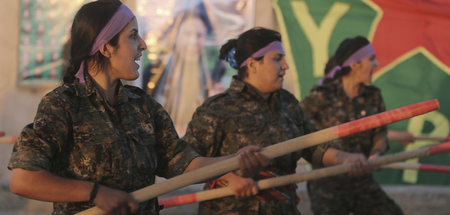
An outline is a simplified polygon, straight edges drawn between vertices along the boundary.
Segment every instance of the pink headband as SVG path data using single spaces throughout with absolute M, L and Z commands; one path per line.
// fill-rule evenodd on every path
M 330 78 L 330 79 L 334 78 L 335 75 L 338 70 L 339 72 L 342 68 L 347 67 L 362 60 L 363 59 L 375 55 L 374 49 L 373 48 L 371 44 L 369 42 L 369 44 L 361 48 L 350 56 L 342 65 L 343 66 L 339 66 L 339 65 L 335 67 L 326 75 L 318 82 L 321 84 L 322 84 L 325 79 Z
M 94 54 L 103 46 L 107 43 L 125 27 L 132 19 L 134 15 L 130 9 L 126 5 L 122 4 L 121 5 L 114 14 L 108 22 L 103 28 L 97 36 L 95 41 L 92 47 L 90 53 L 90 57 Z M 75 77 L 79 79 L 80 83 L 85 83 L 84 72 L 84 59 L 81 64 L 79 69 L 75 75 Z
M 283 53 L 284 53 L 284 51 L 282 45 L 280 41 L 273 41 L 264 47 L 260 49 L 253 54 L 243 62 L 240 66 L 240 68 L 241 68 L 247 65 L 247 61 L 251 58 L 256 58 L 261 57 L 268 53 L 272 51 L 279 51 Z

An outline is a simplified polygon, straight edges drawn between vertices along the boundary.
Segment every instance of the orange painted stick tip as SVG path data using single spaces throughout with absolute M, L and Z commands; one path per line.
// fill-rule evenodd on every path
M 197 193 L 190 193 L 192 194 L 188 194 L 161 199 L 158 202 L 158 204 L 164 208 L 172 207 L 180 205 L 188 204 L 192 203 L 197 202 Z
M 420 170 L 424 171 L 441 172 L 446 173 L 450 173 L 450 166 L 437 165 L 429 164 L 420 164 L 419 169 Z
M 444 142 L 446 143 L 437 144 L 439 145 L 434 145 L 429 147 L 429 155 L 432 155 L 442 153 L 449 152 L 450 150 L 450 142 Z
M 394 162 L 396 163 L 391 163 L 387 165 L 383 166 L 384 168 L 401 169 L 410 169 L 424 171 L 437 172 L 446 173 L 450 173 L 450 166 L 446 165 L 426 164 L 415 163 L 403 162 Z
M 16 136 L 8 136 L 10 137 L 6 136 L 2 136 L 4 137 L 0 137 L 0 143 L 16 143 L 14 142 L 18 139 L 17 138 Z
M 335 127 L 333 131 L 338 137 L 342 137 L 346 136 L 366 130 L 374 128 L 409 118 L 429 112 L 435 110 L 439 108 L 439 103 L 437 99 L 433 99 L 416 103 L 398 108 L 380 113 L 349 122 L 340 125 Z

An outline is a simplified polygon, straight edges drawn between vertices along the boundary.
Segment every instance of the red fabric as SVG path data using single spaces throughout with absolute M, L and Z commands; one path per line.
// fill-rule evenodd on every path
M 376 28 L 376 31 L 373 37 L 372 43 L 380 63 L 375 73 L 410 51 L 419 47 L 423 47 L 444 64 L 450 68 L 450 43 L 448 39 L 450 38 L 450 24 L 448 21 L 450 18 L 450 1 L 444 0 L 372 0 L 382 11 L 382 16 Z

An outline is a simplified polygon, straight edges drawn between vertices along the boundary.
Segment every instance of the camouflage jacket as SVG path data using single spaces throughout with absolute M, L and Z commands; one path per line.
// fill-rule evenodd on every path
M 371 211 L 371 214 L 402 214 L 393 211 L 397 211 L 400 209 L 387 196 L 373 178 L 371 174 L 355 177 L 350 177 L 346 175 L 340 175 L 308 181 L 308 194 L 311 201 L 311 207 L 316 213 L 333 214 L 329 211 L 335 208 L 341 208 L 349 210 L 363 209 Z M 351 99 L 347 96 L 340 79 L 326 84 L 313 87 L 310 93 L 301 103 L 302 107 L 313 122 L 321 129 L 333 126 L 382 112 L 385 108 L 381 94 L 379 89 L 374 86 L 361 84 L 361 91 L 355 98 Z M 338 139 L 336 144 L 329 147 L 335 147 L 343 151 L 363 153 L 365 156 L 369 157 L 374 144 L 378 138 L 386 138 L 386 126 L 383 126 Z M 374 209 L 371 205 L 378 205 Z
M 234 77 L 229 89 L 222 93 L 208 99 L 197 109 L 189 125 L 184 139 L 201 155 L 211 157 L 229 155 L 248 145 L 256 145 L 262 148 L 290 139 L 310 133 L 314 128 L 301 109 L 298 100 L 290 93 L 282 89 L 273 93 L 267 101 L 262 98 L 252 86 Z M 298 214 L 295 201 L 295 193 L 291 192 L 286 194 L 290 196 L 290 200 L 282 202 L 273 200 L 266 201 L 253 197 L 242 199 L 236 199 L 232 197 L 209 201 L 200 204 L 200 214 Z M 322 146 L 310 148 L 283 156 L 272 160 L 270 165 L 265 170 L 270 171 L 278 175 L 295 174 L 297 160 L 302 157 L 321 166 L 322 157 L 327 145 Z
M 95 88 L 91 78 L 87 77 L 86 84 L 81 84 L 76 81 L 71 84 L 65 84 L 44 96 L 38 108 L 37 114 L 33 123 L 25 127 L 14 146 L 8 169 L 21 168 L 28 170 L 46 170 L 61 177 L 81 180 L 94 181 L 106 186 L 130 192 L 155 183 L 155 175 L 163 177 L 171 177 L 182 173 L 192 159 L 198 156 L 185 142 L 179 139 L 169 116 L 164 109 L 141 89 L 130 86 L 119 86 L 117 102 L 112 106 L 107 103 Z M 54 203 L 54 214 L 71 214 L 95 206 L 86 202 L 75 203 Z M 138 214 L 158 214 L 156 198 L 141 204 Z
M 361 91 L 356 97 L 350 100 L 345 92 L 340 78 L 328 84 L 315 86 L 311 91 L 309 95 L 302 100 L 301 106 L 308 116 L 319 129 L 323 129 L 368 116 L 385 111 L 384 103 L 379 89 L 372 85 L 367 85 L 361 84 Z M 387 132 L 386 126 L 382 126 L 377 128 L 351 135 L 337 140 L 337 144 L 332 146 L 341 150 L 349 152 L 355 152 L 362 153 L 368 157 L 371 153 L 374 142 L 379 138 L 386 138 Z

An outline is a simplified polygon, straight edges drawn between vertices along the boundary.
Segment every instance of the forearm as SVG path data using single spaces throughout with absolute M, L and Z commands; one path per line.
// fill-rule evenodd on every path
M 374 144 L 371 150 L 370 155 L 373 155 L 378 153 L 380 155 L 384 153 L 388 150 L 388 143 L 387 136 L 385 135 L 379 135 L 381 136 L 376 136 L 373 141 L 374 141 Z
M 12 174 L 10 180 L 10 184 L 11 192 L 24 197 L 42 201 L 55 202 L 77 202 L 88 201 L 93 187 L 94 183 L 86 181 L 63 178 L 52 174 L 45 170 L 33 171 L 17 168 L 12 170 Z
M 260 148 L 252 145 L 244 147 L 237 152 L 231 155 L 218 157 L 198 157 L 192 160 L 185 170 L 184 172 L 188 172 L 193 170 L 199 168 L 231 158 L 233 157 L 237 157 L 239 165 L 239 169 L 235 173 L 240 176 L 247 177 L 251 177 L 257 174 L 263 168 L 269 164 L 269 162 L 264 156 L 259 153 Z
M 211 164 L 225 160 L 232 157 L 234 155 L 228 155 L 230 156 L 212 157 L 197 157 L 192 160 L 184 171 L 184 173 L 200 168 L 208 165 Z
M 323 157 L 323 162 L 324 166 L 330 166 L 340 164 L 350 164 L 350 168 L 348 174 L 350 176 L 360 176 L 366 174 L 370 171 L 367 161 L 366 157 L 363 154 L 359 153 L 351 153 L 342 151 L 332 148 L 328 148 Z
M 324 166 L 330 166 L 340 164 L 342 164 L 347 156 L 349 155 L 349 153 L 332 148 L 328 148 L 325 152 L 323 156 L 322 161 Z
M 415 137 L 410 133 L 406 131 L 400 131 L 388 130 L 387 135 L 388 140 L 391 141 L 395 141 L 399 142 L 403 145 L 405 146 L 415 141 Z
M 387 135 L 388 139 L 394 141 L 400 141 L 402 140 L 401 136 L 402 132 L 400 131 L 388 130 Z

